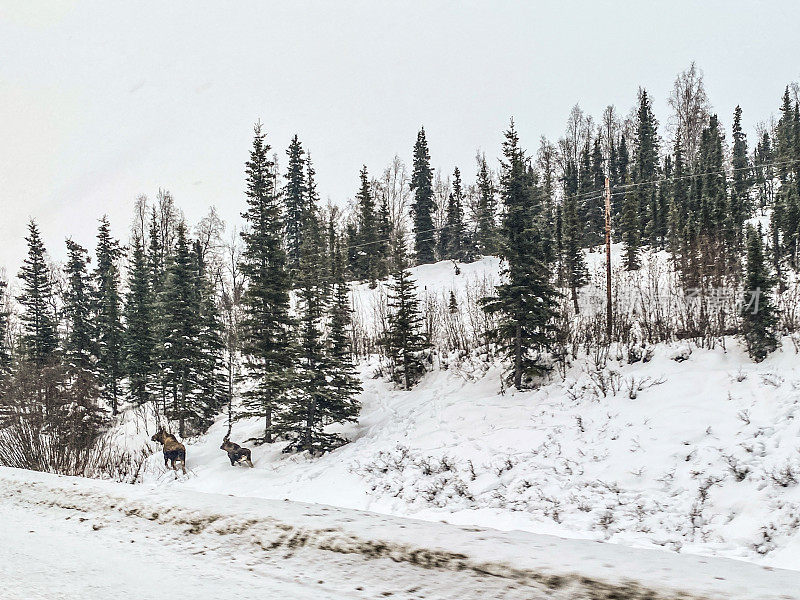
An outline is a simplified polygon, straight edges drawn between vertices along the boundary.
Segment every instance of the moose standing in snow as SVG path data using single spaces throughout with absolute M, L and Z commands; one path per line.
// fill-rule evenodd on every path
M 186 474 L 186 453 L 185 446 L 179 442 L 173 434 L 169 433 L 162 427 L 151 437 L 151 440 L 162 444 L 165 466 L 165 468 L 170 460 L 173 471 L 177 471 L 176 466 L 176 462 L 180 462 L 184 474 Z
M 242 447 L 236 443 L 230 442 L 227 435 L 223 440 L 220 449 L 226 451 L 231 462 L 231 466 L 235 466 L 238 462 L 245 462 L 249 467 L 253 468 L 254 466 L 251 459 L 251 450 L 247 448 Z

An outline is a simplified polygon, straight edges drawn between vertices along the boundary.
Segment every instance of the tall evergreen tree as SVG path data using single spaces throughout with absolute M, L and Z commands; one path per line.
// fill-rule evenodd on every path
M 658 231 L 662 230 L 662 224 L 658 222 L 660 212 L 658 208 L 656 179 L 659 173 L 659 152 L 657 128 L 658 124 L 652 110 L 651 102 L 646 90 L 641 90 L 637 114 L 636 133 L 636 141 L 633 160 L 632 181 L 637 187 L 635 188 L 639 204 L 638 209 L 640 230 L 638 235 L 647 234 L 652 244 L 656 242 L 655 237 Z
M 285 210 L 287 265 L 290 273 L 295 273 L 299 267 L 303 231 L 308 211 L 308 198 L 309 190 L 306 177 L 307 176 L 305 154 L 296 134 L 287 149 L 288 161 L 286 177 L 286 184 L 283 195 Z
M 611 179 L 610 183 L 612 194 L 612 222 L 617 223 L 623 210 L 624 200 L 626 195 L 625 190 L 618 188 L 625 184 L 630 174 L 630 156 L 625 135 L 621 135 L 618 150 L 615 168 L 613 172 L 614 177 Z
M 52 284 L 46 258 L 46 252 L 40 236 L 38 227 L 34 221 L 30 221 L 28 226 L 29 234 L 26 240 L 28 247 L 28 254 L 19 275 L 23 285 L 22 293 L 17 299 L 23 310 L 21 316 L 23 331 L 21 341 L 26 357 L 40 367 L 45 365 L 54 359 L 57 346 L 56 323 L 52 308 Z
M 415 281 L 410 272 L 404 238 L 400 234 L 395 241 L 395 247 L 393 251 L 393 260 L 392 281 L 389 285 L 388 304 L 389 308 L 388 327 L 383 339 L 383 343 L 390 362 L 391 379 L 408 391 L 419 381 L 426 371 L 426 354 L 430 345 L 421 332 L 422 317 L 420 313 Z
M 324 429 L 327 422 L 327 412 L 333 400 L 333 396 L 328 377 L 328 362 L 323 333 L 325 304 L 327 300 L 323 283 L 325 267 L 324 255 L 319 251 L 322 244 L 322 236 L 314 220 L 305 232 L 301 256 L 298 295 L 299 322 L 296 385 L 276 422 L 276 431 L 291 442 L 285 451 L 292 450 L 315 452 L 323 452 L 345 442 L 338 435 L 325 433 Z
M 241 416 L 256 416 L 264 419 L 265 426 L 263 442 L 273 442 L 273 414 L 283 403 L 293 378 L 294 350 L 290 333 L 293 321 L 289 313 L 289 297 L 290 281 L 286 266 L 286 255 L 282 243 L 283 217 L 271 174 L 274 163 L 269 159 L 269 148 L 259 122 L 256 126 L 250 158 L 246 165 L 247 179 L 247 210 L 242 214 L 249 227 L 241 234 L 244 243 L 241 271 L 250 280 L 243 299 L 245 314 L 242 324 L 242 351 L 252 384 L 244 393 L 244 410 Z
M 363 390 L 353 363 L 350 337 L 350 330 L 352 326 L 350 302 L 348 296 L 348 288 L 345 278 L 345 269 L 344 260 L 340 246 L 336 244 L 334 254 L 333 296 L 329 311 L 328 352 L 329 371 L 331 394 L 331 419 L 337 423 L 355 419 L 360 409 L 356 396 Z
M 747 259 L 746 274 L 741 314 L 742 322 L 742 334 L 749 354 L 754 361 L 760 362 L 778 347 L 778 339 L 776 330 L 777 316 L 772 297 L 774 282 L 769 274 L 764 255 L 761 232 L 750 226 L 747 233 Z
M 98 231 L 96 252 L 97 266 L 94 275 L 96 282 L 96 295 L 95 304 L 98 359 L 97 363 L 101 387 L 101 395 L 111 406 L 112 414 L 116 415 L 119 408 L 119 399 L 121 394 L 120 383 L 124 372 L 123 363 L 123 326 L 121 320 L 121 300 L 119 290 L 119 271 L 117 263 L 121 254 L 121 249 L 117 241 L 112 238 L 108 219 L 105 215 L 101 220 Z
M 774 177 L 774 165 L 773 167 L 774 156 L 770 134 L 765 130 L 755 149 L 753 160 L 753 167 L 754 183 L 757 187 L 758 203 L 758 208 L 764 210 L 767 206 L 772 204 L 773 199 Z
M 22 309 L 20 317 L 22 328 L 20 339 L 23 358 L 34 370 L 35 400 L 39 406 L 52 413 L 55 409 L 56 391 L 48 382 L 47 371 L 55 366 L 58 361 L 57 353 L 58 343 L 56 328 L 56 320 L 53 310 L 53 299 L 52 282 L 46 259 L 46 252 L 36 223 L 31 220 L 28 225 L 29 234 L 26 238 L 28 253 L 19 274 L 23 289 L 17 299 Z
M 564 183 L 565 188 L 562 206 L 562 253 L 561 262 L 563 269 L 562 277 L 569 288 L 575 313 L 579 313 L 578 289 L 588 282 L 588 271 L 582 249 L 584 219 L 580 217 L 578 196 L 579 190 L 575 164 L 568 160 L 565 168 Z
M 463 201 L 463 192 L 460 172 L 457 166 L 454 171 L 453 188 L 448 197 L 445 223 L 440 233 L 440 257 L 446 260 L 465 261 L 469 259 L 469 242 L 467 238 L 464 220 Z
M 68 262 L 66 267 L 67 285 L 64 295 L 64 306 L 63 311 L 66 318 L 68 331 L 64 345 L 65 371 L 66 376 L 65 405 L 60 426 L 68 432 L 68 441 L 81 449 L 92 443 L 104 425 L 105 413 L 98 403 L 99 393 L 95 359 L 95 338 L 93 321 L 92 284 L 87 269 L 89 261 L 87 251 L 69 238 L 66 243 L 68 251 Z
M 625 248 L 623 256 L 623 264 L 628 271 L 640 269 L 640 263 L 639 255 L 640 247 L 640 217 L 639 213 L 640 201 L 636 188 L 630 187 L 625 191 L 620 227 Z M 626 181 L 626 185 L 630 185 L 630 176 Z
M 780 116 L 775 131 L 775 159 L 777 163 L 776 168 L 777 175 L 782 184 L 787 182 L 797 167 L 792 161 L 796 158 L 795 153 L 796 149 L 795 116 L 788 85 L 785 90 L 780 108 Z
M 696 189 L 695 196 L 699 195 L 699 208 L 698 223 L 700 268 L 703 275 L 711 277 L 718 285 L 724 276 L 728 274 L 735 260 L 732 252 L 728 252 L 727 242 L 731 237 L 725 233 L 728 222 L 728 200 L 726 176 L 724 166 L 723 135 L 716 115 L 711 115 L 708 126 L 702 132 L 697 163 L 698 172 L 693 182 Z
M 192 254 L 192 266 L 194 270 L 194 311 L 197 335 L 195 363 L 192 368 L 196 373 L 196 388 L 193 415 L 193 427 L 202 431 L 212 424 L 215 416 L 229 401 L 228 392 L 229 386 L 225 380 L 223 366 L 223 358 L 225 347 L 223 336 L 223 329 L 214 288 L 210 276 L 206 259 L 199 240 L 194 240 Z
M 658 185 L 654 207 L 651 212 L 654 216 L 650 222 L 650 238 L 655 247 L 659 248 L 663 248 L 667 242 L 669 229 L 670 215 L 672 174 L 673 168 L 671 155 L 667 154 L 664 158 L 663 165 L 661 169 L 662 178 Z
M 186 434 L 187 426 L 195 420 L 193 401 L 197 374 L 195 368 L 198 351 L 198 331 L 197 324 L 193 266 L 184 223 L 180 222 L 178 226 L 175 253 L 168 267 L 163 297 L 163 316 L 166 334 L 164 341 L 164 354 L 163 358 L 164 378 L 171 397 L 171 403 L 168 409 L 168 415 L 178 422 L 179 434 L 183 438 Z
M 498 249 L 498 236 L 496 220 L 496 207 L 494 183 L 486 161 L 485 155 L 481 155 L 479 159 L 479 167 L 477 181 L 478 195 L 478 203 L 476 219 L 476 233 L 478 250 L 483 255 L 494 255 Z
M 360 172 L 360 187 L 356 198 L 357 208 L 357 236 L 354 241 L 356 256 L 354 274 L 357 278 L 369 281 L 372 287 L 374 287 L 382 269 L 380 264 L 382 256 L 381 240 L 379 238 L 379 229 L 378 218 L 375 208 L 375 203 L 370 186 L 369 178 L 366 166 L 363 166 Z
M 391 217 L 388 194 L 384 194 L 378 211 L 377 220 L 378 239 L 377 246 L 378 251 L 375 259 L 378 265 L 377 272 L 377 277 L 384 280 L 388 275 L 388 269 L 390 258 L 391 241 L 394 237 L 395 233 Z
M 414 148 L 413 171 L 410 185 L 410 189 L 414 192 L 414 198 L 411 208 L 413 220 L 415 239 L 415 251 L 417 263 L 422 264 L 435 262 L 435 239 L 433 217 L 436 207 L 433 192 L 433 174 L 430 164 L 430 157 L 424 127 L 419 132 Z
M 488 332 L 489 338 L 499 343 L 511 362 L 510 381 L 518 390 L 530 385 L 533 378 L 547 371 L 549 367 L 543 359 L 544 354 L 552 348 L 555 333 L 554 320 L 557 309 L 557 293 L 552 287 L 548 265 L 541 258 L 541 249 L 537 244 L 537 216 L 530 173 L 526 166 L 526 158 L 512 120 L 510 127 L 504 134 L 501 193 L 505 208 L 502 227 L 501 257 L 504 261 L 503 274 L 506 282 L 496 287 L 495 296 L 484 299 L 484 311 L 499 315 L 499 323 L 496 329 Z
M 605 185 L 605 178 L 604 161 L 600 144 L 600 136 L 594 138 L 591 154 L 590 163 L 590 170 L 585 183 L 586 190 L 582 188 L 580 192 L 585 208 L 584 242 L 586 246 L 592 247 L 602 243 L 604 239 L 605 219 L 603 190 Z
M 63 310 L 67 323 L 67 334 L 63 346 L 67 375 L 73 378 L 83 380 L 85 385 L 97 386 L 95 335 L 93 317 L 93 289 L 87 270 L 89 259 L 87 251 L 69 238 L 66 242 L 68 254 L 66 269 L 67 284 L 63 297 L 64 305 Z
M 732 170 L 732 181 L 727 229 L 729 233 L 729 243 L 737 252 L 741 250 L 744 224 L 751 211 L 751 205 L 749 194 L 752 180 L 750 172 L 746 136 L 741 126 L 742 110 L 738 105 L 735 109 L 732 135 L 733 139 L 733 144 L 731 164 Z
M 138 235 L 134 237 L 128 278 L 128 290 L 125 300 L 124 312 L 126 324 L 124 342 L 125 368 L 129 398 L 136 405 L 140 406 L 152 399 L 152 387 L 154 383 L 156 362 L 155 352 L 156 348 L 154 336 L 155 303 L 153 297 L 149 270 L 142 239 Z

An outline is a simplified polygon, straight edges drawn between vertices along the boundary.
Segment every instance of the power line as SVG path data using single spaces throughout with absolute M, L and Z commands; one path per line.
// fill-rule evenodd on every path
M 637 187 L 667 182 L 672 182 L 717 174 L 726 174 L 741 171 L 775 167 L 794 164 L 800 162 L 800 159 L 791 159 L 784 161 L 779 161 L 744 167 L 718 170 L 690 174 L 678 177 L 660 178 L 647 181 L 620 185 L 612 188 L 611 197 L 621 191 Z M 380 238 L 372 241 L 340 247 L 344 251 L 352 250 L 378 244 L 391 242 L 391 238 Z M 573 196 L 573 198 L 590 200 L 604 198 L 604 192 L 595 190 L 587 193 Z M 418 236 L 434 233 L 452 226 L 445 224 L 439 227 L 414 233 Z M 325 252 L 317 252 L 313 256 L 322 256 Z

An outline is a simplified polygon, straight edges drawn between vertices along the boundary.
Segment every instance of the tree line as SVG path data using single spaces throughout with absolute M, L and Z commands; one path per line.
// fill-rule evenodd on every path
M 573 315 L 581 312 L 580 291 L 588 282 L 587 256 L 604 240 L 604 181 L 609 180 L 614 241 L 622 242 L 624 269 L 639 270 L 643 253 L 666 251 L 684 287 L 705 294 L 724 286 L 743 296 L 758 291 L 758 309 L 742 301 L 737 330 L 755 361 L 777 348 L 779 333 L 774 299 L 800 265 L 800 108 L 797 87 L 787 87 L 779 105 L 779 119 L 759 125 L 755 147 L 749 149 L 739 106 L 732 116 L 730 144 L 707 99 L 701 74 L 693 65 L 674 82 L 671 125 L 660 133 L 648 91 L 640 89 L 635 107 L 625 119 L 610 105 L 598 123 L 575 106 L 563 137 L 555 144 L 543 138 L 535 155 L 525 151 L 513 120 L 506 131 L 497 170 L 479 152 L 472 185 L 464 182 L 459 167 L 446 177 L 432 167 L 426 131 L 420 128 L 414 147 L 411 174 L 397 157 L 381 177 L 371 178 L 365 165 L 358 175 L 356 196 L 348 210 L 321 204 L 311 155 L 294 135 L 283 172 L 260 124 L 256 124 L 248 161 L 242 230 L 226 246 L 220 241 L 224 226 L 213 211 L 192 230 L 167 192 L 160 191 L 155 201 L 137 200 L 132 234 L 126 246 L 113 237 L 108 219 L 100 219 L 93 261 L 87 249 L 67 238 L 67 262 L 59 268 L 50 263 L 36 222 L 28 224 L 28 256 L 19 272 L 20 290 L 12 300 L 6 282 L 0 282 L 0 417 L 6 427 L 23 420 L 78 444 L 89 444 L 125 405 L 152 406 L 177 425 L 180 436 L 204 431 L 223 409 L 230 417 L 263 419 L 263 442 L 287 440 L 287 450 L 327 451 L 346 441 L 327 426 L 356 420 L 361 386 L 353 355 L 349 285 L 389 279 L 388 323 L 380 341 L 392 381 L 411 389 L 429 366 L 433 349 L 422 328 L 423 316 L 410 266 L 440 261 L 467 262 L 489 254 L 503 258 L 502 281 L 481 304 L 493 324 L 482 334 L 506 358 L 508 383 L 522 390 L 551 369 L 568 301 Z M 233 397 L 239 391 L 242 401 L 233 411 Z

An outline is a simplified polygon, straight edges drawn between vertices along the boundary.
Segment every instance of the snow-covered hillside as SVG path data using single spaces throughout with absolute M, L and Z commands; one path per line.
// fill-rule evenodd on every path
M 604 367 L 586 355 L 572 361 L 563 378 L 557 374 L 537 391 L 501 390 L 501 364 L 495 359 L 487 361 L 479 352 L 437 360 L 436 366 L 414 390 L 402 392 L 377 375 L 377 358 L 360 365 L 365 387 L 360 421 L 345 431 L 352 443 L 320 458 L 281 454 L 282 443 L 253 448 L 255 468 L 231 467 L 219 445 L 228 426 L 223 416 L 205 436 L 187 441 L 190 476 L 176 480 L 162 468 L 158 454 L 152 458 L 145 480 L 205 492 L 321 503 L 438 521 L 602 540 L 640 547 L 737 558 L 800 571 L 800 359 L 790 338 L 762 364 L 753 364 L 735 339 L 729 337 L 712 350 L 681 343 L 648 346 L 643 359 L 632 363 L 623 347 L 613 349 Z M 485 259 L 455 271 L 452 264 L 430 265 L 416 269 L 420 292 L 446 298 L 452 288 L 460 301 L 482 284 L 498 280 L 497 260 Z M 379 311 L 381 289 L 356 288 L 355 303 L 362 324 Z M 262 422 L 240 421 L 234 424 L 232 439 L 240 443 L 261 433 Z M 146 425 L 135 439 L 146 440 Z M 594 292 L 586 288 L 584 302 Z

